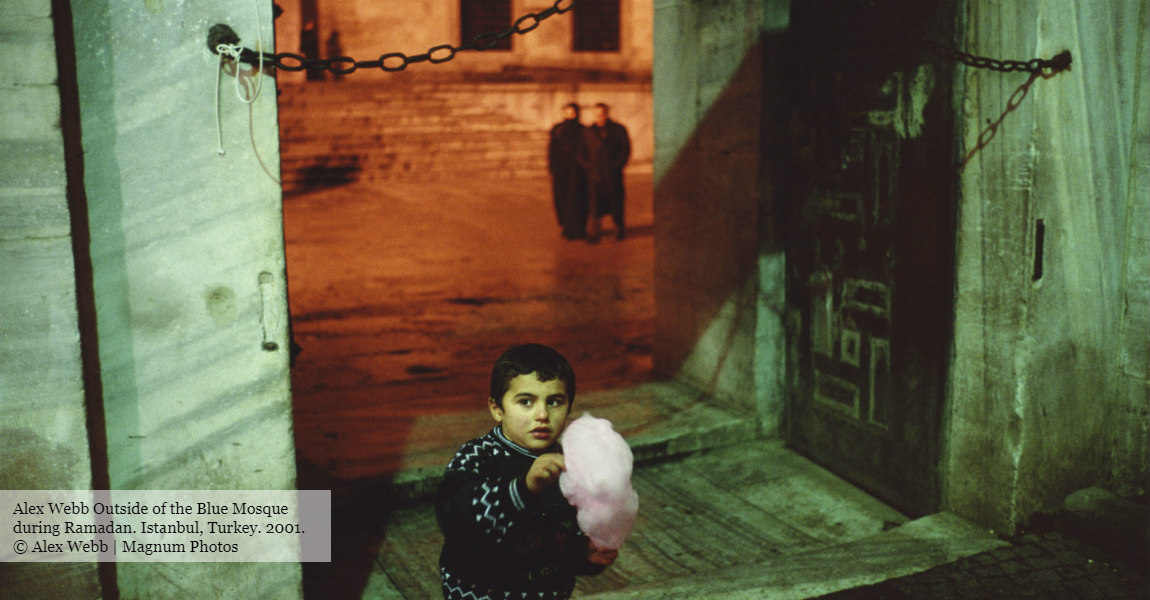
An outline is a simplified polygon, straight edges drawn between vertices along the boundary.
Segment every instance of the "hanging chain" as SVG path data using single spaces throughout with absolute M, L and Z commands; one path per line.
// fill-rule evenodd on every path
M 1072 56 L 1069 50 L 1065 50 L 1049 59 L 1034 58 L 1029 60 L 1020 60 L 998 59 L 979 56 L 959 50 L 953 46 L 932 40 L 919 39 L 917 43 L 929 51 L 942 57 L 965 65 L 969 67 L 1000 72 L 1024 72 L 1044 74 L 1051 74 L 1070 69 Z M 885 24 L 910 39 L 915 39 L 918 34 L 916 30 L 879 7 L 875 0 L 858 0 L 860 4 L 864 5 L 874 13 Z
M 410 56 L 400 52 L 385 53 L 375 60 L 358 61 L 351 57 L 341 56 L 318 59 L 290 52 L 274 53 L 257 52 L 245 47 L 240 52 L 240 61 L 254 66 L 261 61 L 266 65 L 283 71 L 294 72 L 307 70 L 326 71 L 339 75 L 346 75 L 361 69 L 380 69 L 387 72 L 403 71 L 410 64 L 425 62 L 437 64 L 452 60 L 458 53 L 466 51 L 483 51 L 493 48 L 501 41 L 515 34 L 525 34 L 535 29 L 546 19 L 556 14 L 566 13 L 575 7 L 576 0 L 556 0 L 553 5 L 537 13 L 528 13 L 515 20 L 512 25 L 498 32 L 481 33 L 465 44 L 458 46 L 450 44 L 437 45 L 420 54 Z M 212 33 L 209 33 L 209 46 L 215 52 L 216 44 L 212 43 Z
M 466 51 L 483 51 L 495 47 L 498 43 L 514 34 L 524 34 L 535 29 L 546 19 L 556 14 L 563 14 L 575 8 L 576 0 L 556 0 L 553 5 L 537 13 L 525 13 L 510 26 L 500 31 L 479 34 L 467 43 L 459 46 L 443 44 L 432 47 L 427 52 L 410 56 L 400 52 L 385 53 L 375 60 L 358 61 L 348 56 L 339 56 L 320 59 L 289 52 L 273 53 L 257 52 L 248 48 L 241 48 L 240 61 L 256 66 L 261 60 L 267 66 L 289 72 L 309 70 L 327 71 L 339 75 L 346 75 L 361 69 L 379 69 L 389 72 L 403 71 L 410 64 L 424 62 L 439 64 L 455 59 L 455 54 Z M 1068 49 L 1049 59 L 1011 60 L 977 56 L 932 40 L 921 40 L 920 44 L 932 52 L 970 67 L 1001 72 L 1059 72 L 1070 68 L 1072 57 Z M 229 28 L 226 33 L 209 33 L 209 47 L 216 53 L 216 42 L 238 43 L 238 38 Z M 881 14 L 873 0 L 862 0 L 864 4 Z M 901 28 L 905 26 L 892 19 L 884 19 Z
M 1041 73 L 1048 71 L 1054 73 L 1069 69 L 1072 62 L 1072 56 L 1070 50 L 1065 50 L 1050 59 L 1034 58 L 1026 61 L 1016 60 L 1003 60 L 977 56 L 934 41 L 922 40 L 921 44 L 929 50 L 943 57 L 963 64 L 970 67 L 1001 72 L 1018 72 Z

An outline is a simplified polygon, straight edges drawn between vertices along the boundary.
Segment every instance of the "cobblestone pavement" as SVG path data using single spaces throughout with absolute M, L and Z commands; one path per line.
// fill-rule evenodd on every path
M 1015 599 L 1089 600 L 1150 599 L 1150 569 L 1144 554 L 1120 555 L 1115 551 L 1068 536 L 1054 528 L 1047 528 L 1008 538 L 1012 545 L 972 556 L 913 575 L 885 581 L 877 584 L 821 596 L 819 600 L 920 600 Z

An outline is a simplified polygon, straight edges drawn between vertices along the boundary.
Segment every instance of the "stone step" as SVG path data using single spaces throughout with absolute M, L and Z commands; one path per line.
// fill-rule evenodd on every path
M 610 591 L 584 595 L 583 598 L 599 600 L 665 600 L 689 598 L 706 598 L 710 600 L 742 600 L 764 598 L 783 600 L 810 598 L 916 573 L 969 556 L 1007 545 L 1005 541 L 951 513 L 937 513 L 910 522 L 893 529 L 842 544 L 773 557 L 769 560 Z
M 450 122 L 434 122 L 382 123 L 376 120 L 364 118 L 356 121 L 330 122 L 324 127 L 314 124 L 296 124 L 286 123 L 281 125 L 280 141 L 291 142 L 329 139 L 354 141 L 384 137 L 398 141 L 409 140 L 449 140 L 453 139 L 508 140 L 522 139 L 536 143 L 547 144 L 548 132 L 518 123 L 508 125 L 488 122 L 477 122 L 454 124 Z
M 280 110 L 281 170 L 285 192 L 315 186 L 342 184 L 355 179 L 430 178 L 445 172 L 483 174 L 489 176 L 536 176 L 545 169 L 548 132 L 533 124 L 479 106 L 474 100 L 480 91 L 471 83 L 426 82 L 397 85 L 330 83 L 281 87 Z
M 1106 549 L 1118 555 L 1131 556 L 1137 562 L 1145 564 L 1150 553 L 1150 512 L 1144 502 L 1135 502 L 1104 489 L 1092 487 L 1078 490 L 1068 496 L 1063 502 L 1059 516 L 1062 527 L 1070 535 Z
M 752 417 L 702 399 L 698 392 L 677 381 L 647 383 L 635 387 L 584 392 L 580 397 L 580 414 L 584 411 L 612 422 L 631 448 L 636 466 L 688 455 L 703 450 L 754 442 L 760 439 L 759 427 Z M 459 440 L 468 438 L 469 432 L 480 431 L 487 425 L 488 416 L 481 414 L 478 420 L 482 425 L 478 428 L 469 424 L 447 438 L 440 448 L 422 451 L 407 459 L 411 467 L 397 473 L 390 483 L 390 496 L 407 502 L 431 499 L 432 494 L 442 477 L 444 467 L 459 446 Z
M 294 151 L 296 147 L 308 144 L 328 144 L 334 146 L 356 147 L 373 146 L 383 143 L 397 145 L 410 144 L 421 145 L 434 144 L 439 146 L 459 149 L 513 146 L 529 147 L 537 151 L 547 146 L 547 133 L 515 131 L 475 131 L 465 132 L 449 130 L 438 130 L 426 132 L 397 131 L 393 132 L 363 131 L 343 136 L 317 133 L 303 135 L 298 132 L 281 134 L 281 147 Z
M 544 147 L 513 144 L 486 144 L 464 143 L 441 144 L 437 143 L 358 143 L 354 144 L 314 141 L 288 149 L 281 149 L 281 162 L 294 164 L 322 162 L 336 156 L 358 156 L 365 160 L 374 156 L 384 156 L 391 157 L 400 156 L 415 159 L 428 156 L 452 156 L 468 161 L 481 161 L 493 158 L 498 159 L 515 158 L 542 164 L 546 164 L 546 153 Z
M 354 149 L 342 150 L 329 151 L 318 154 L 281 155 L 281 167 L 286 168 L 300 168 L 314 165 L 365 164 L 402 160 L 414 163 L 431 163 L 447 165 L 460 165 L 513 162 L 546 168 L 546 160 L 537 153 L 510 151 L 505 152 L 501 151 L 492 152 L 463 159 L 458 152 L 399 152 L 383 149 L 359 152 Z
M 694 598 L 741 600 L 765 598 L 809 598 L 919 572 L 1006 545 L 993 534 L 954 515 L 942 512 L 912 521 L 817 465 L 783 447 L 782 441 L 757 439 L 755 426 L 746 415 L 715 413 L 717 407 L 690 400 L 674 386 L 658 386 L 669 420 L 655 419 L 656 430 L 632 429 L 654 406 L 617 398 L 593 398 L 593 414 L 610 419 L 627 439 L 637 458 L 633 481 L 640 494 L 640 518 L 616 565 L 600 577 L 580 578 L 578 597 L 604 600 Z M 376 597 L 434 597 L 439 585 L 434 559 L 442 542 L 429 503 L 417 503 L 392 515 L 377 563 L 381 566 L 367 586 Z M 427 498 L 447 462 L 443 456 L 422 468 L 403 471 L 392 482 L 392 497 Z
M 432 135 L 450 132 L 457 134 L 479 133 L 548 136 L 548 131 L 531 124 L 514 121 L 503 121 L 492 118 L 474 119 L 424 118 L 393 119 L 379 115 L 365 115 L 342 119 L 295 121 L 281 120 L 280 127 L 281 135 L 285 137 L 302 136 L 341 136 L 349 134 L 378 133 L 417 135 Z
M 338 122 L 366 117 L 388 123 L 396 121 L 417 122 L 432 122 L 443 121 L 455 123 L 464 123 L 477 119 L 481 122 L 497 122 L 509 124 L 520 123 L 514 117 L 495 112 L 483 107 L 446 104 L 431 105 L 418 103 L 399 105 L 387 103 L 357 105 L 348 102 L 332 106 L 328 104 L 318 109 L 306 106 L 281 106 L 280 122 L 297 122 L 322 124 L 333 121 Z
M 546 155 L 537 149 L 509 147 L 493 147 L 482 150 L 461 148 L 443 148 L 436 146 L 411 146 L 335 147 L 318 144 L 311 146 L 311 152 L 286 152 L 281 155 L 281 165 L 288 169 L 317 164 L 345 164 L 353 162 L 364 164 L 381 161 L 406 160 L 412 162 L 428 162 L 452 164 L 474 164 L 512 161 L 546 167 Z

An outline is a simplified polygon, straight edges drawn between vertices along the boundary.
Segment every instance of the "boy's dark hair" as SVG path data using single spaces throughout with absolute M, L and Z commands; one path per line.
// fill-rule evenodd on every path
M 539 344 L 525 344 L 508 349 L 496 360 L 492 373 L 490 387 L 490 396 L 501 408 L 503 398 L 510 386 L 511 380 L 520 375 L 535 373 L 540 381 L 549 381 L 556 378 L 564 382 L 569 405 L 573 404 L 576 388 L 576 383 L 574 370 L 567 360 L 553 348 Z

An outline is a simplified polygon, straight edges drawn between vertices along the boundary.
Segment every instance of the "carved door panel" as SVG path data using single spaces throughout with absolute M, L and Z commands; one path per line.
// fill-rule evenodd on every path
M 794 93 L 788 137 L 788 439 L 793 447 L 897 507 L 918 515 L 935 509 L 938 501 L 939 424 L 952 316 L 955 184 L 949 80 L 952 67 L 913 47 L 898 47 L 897 31 L 863 3 L 818 1 L 797 4 L 791 20 L 796 52 L 789 75 Z M 923 37 L 944 11 L 924 12 L 915 4 Z

